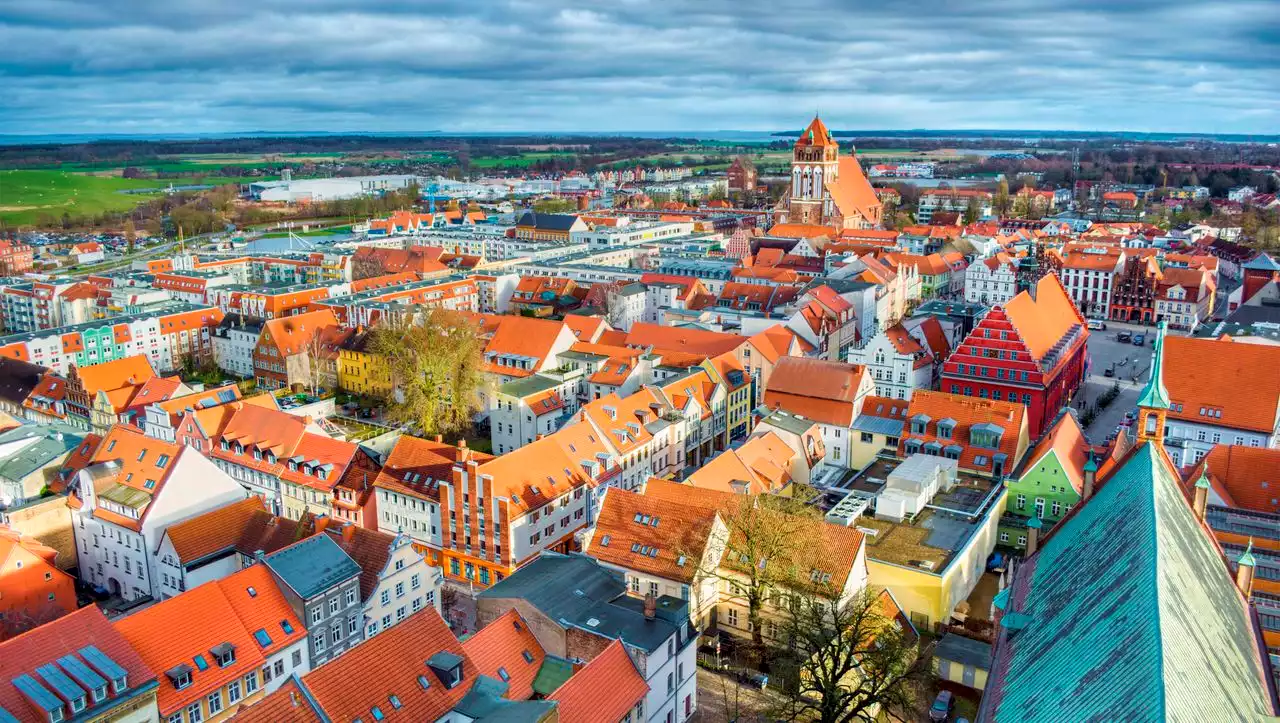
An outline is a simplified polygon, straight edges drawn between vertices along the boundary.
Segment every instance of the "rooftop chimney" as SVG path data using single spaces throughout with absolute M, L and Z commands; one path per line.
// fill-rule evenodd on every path
M 1255 569 L 1255 562 L 1252 552 L 1252 538 L 1250 538 L 1246 551 L 1238 559 L 1236 579 L 1237 586 L 1247 599 L 1251 596 L 1252 586 Z
M 646 619 L 651 621 L 656 618 L 656 597 L 651 593 L 645 594 L 644 603 L 644 615 Z
M 1204 520 L 1207 507 L 1207 498 L 1210 487 L 1210 483 L 1207 476 L 1208 472 L 1208 464 L 1206 463 L 1199 478 L 1197 480 L 1194 487 L 1193 506 L 1193 510 L 1197 519 Z
M 465 438 L 458 441 L 456 446 L 462 449 L 466 449 L 467 447 L 467 443 L 465 439 Z
M 1039 532 L 1042 527 L 1042 522 L 1039 518 L 1033 517 L 1028 520 L 1027 525 L 1026 559 L 1032 557 L 1038 549 L 1038 536 Z
M 1086 464 L 1083 469 L 1083 480 L 1082 501 L 1088 501 L 1093 495 L 1097 470 L 1098 466 L 1092 453 L 1088 453 L 1088 458 Z
M 434 435 L 434 441 L 437 443 L 443 443 L 443 435 L 439 434 L 435 434 L 437 435 Z

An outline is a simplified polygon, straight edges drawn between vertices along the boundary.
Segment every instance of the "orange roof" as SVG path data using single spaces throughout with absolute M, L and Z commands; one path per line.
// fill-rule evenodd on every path
M 1040 361 L 1075 324 L 1085 325 L 1085 320 L 1073 303 L 1055 274 L 1047 274 L 1037 284 L 1037 294 L 1035 300 L 1025 291 L 1019 293 L 1002 308 L 1035 360 Z
M 469 459 L 482 462 L 492 459 L 490 455 L 438 441 L 432 441 L 408 435 L 402 435 L 397 441 L 373 485 L 401 493 L 438 500 L 438 482 L 452 483 L 452 467 Z
M 702 353 L 712 356 L 737 349 L 746 339 L 736 334 L 681 327 L 672 327 L 646 323 L 636 323 L 626 335 L 626 345 L 634 347 L 652 347 L 657 351 L 676 351 L 688 353 Z
M 116 621 L 115 628 L 141 656 L 151 670 L 161 673 L 183 666 L 191 676 L 191 685 L 179 690 L 167 679 L 161 679 L 158 695 L 158 706 L 162 718 L 264 665 L 268 651 L 272 653 L 306 635 L 306 631 L 268 571 L 251 567 L 221 580 L 204 584 Z M 234 646 L 234 662 L 225 667 L 218 665 L 210 649 L 227 642 Z M 265 648 L 255 640 L 254 633 L 259 627 L 266 631 L 273 643 Z M 196 656 L 203 656 L 207 666 L 201 670 L 194 660 Z M 294 632 L 285 633 L 281 622 L 287 621 Z M 254 596 L 249 595 L 248 587 L 254 587 Z
M 832 146 L 838 145 L 825 125 L 816 114 L 813 119 L 796 141 L 796 146 L 813 146 L 817 147 Z
M 798 223 L 781 223 L 771 227 L 768 232 L 769 236 L 800 239 L 807 238 L 824 237 L 831 238 L 837 235 L 836 229 L 827 226 Z
M 195 411 L 242 399 L 238 385 L 234 383 L 229 383 L 223 386 L 207 389 L 203 391 L 165 399 L 157 402 L 153 400 L 149 401 L 172 416 L 179 414 L 184 411 Z M 142 402 L 142 393 L 133 399 L 135 404 Z
M 750 439 L 740 447 L 725 451 L 696 471 L 684 481 L 689 485 L 738 494 L 749 494 L 780 493 L 791 480 L 791 461 L 798 453 L 775 433 L 771 431 Z
M 1265 513 L 1280 513 L 1280 449 L 1258 448 L 1239 445 L 1216 445 L 1202 461 L 1194 466 L 1186 478 L 1188 486 L 1193 486 L 1202 473 L 1207 473 L 1213 489 L 1227 506 Z
M 885 335 L 893 346 L 898 354 L 914 358 L 913 368 L 918 369 L 932 364 L 933 356 L 920 342 L 910 335 L 900 323 L 885 330 Z
M 916 328 L 923 333 L 929 349 L 936 359 L 944 359 L 949 355 L 950 346 L 940 321 L 936 317 L 928 316 Z
M 503 316 L 492 317 L 497 323 L 496 330 L 486 344 L 484 352 L 524 356 L 544 360 L 552 350 L 561 331 L 565 326 L 562 322 L 518 316 Z M 502 372 L 507 374 L 507 367 L 501 367 Z
M 569 723 L 576 721 L 618 721 L 626 717 L 647 695 L 649 687 L 626 652 L 620 640 L 614 640 L 599 654 L 547 698 L 558 702 L 560 720 Z
M 23 723 L 48 723 L 47 714 L 37 714 L 28 700 L 11 682 L 21 674 L 33 675 L 39 666 L 52 663 L 65 655 L 72 655 L 87 663 L 80 651 L 91 644 L 126 671 L 128 688 L 120 694 L 107 693 L 111 697 L 101 705 L 104 710 L 117 705 L 122 706 L 158 676 L 111 624 L 97 605 L 91 604 L 0 643 L 0 706 Z M 69 708 L 63 707 L 64 716 Z
M 991 451 L 974 447 L 969 444 L 971 427 L 980 424 L 992 424 L 1002 430 L 998 452 L 1007 455 L 1006 468 L 1016 463 L 1023 429 L 1026 423 L 1025 416 L 1026 408 L 1020 404 L 920 389 L 915 391 L 908 405 L 907 419 L 923 414 L 929 418 L 924 434 L 911 432 L 909 423 L 905 428 L 899 444 L 900 454 L 905 456 L 906 442 L 910 438 L 924 443 L 935 441 L 944 446 L 955 444 L 962 447 L 963 451 L 958 462 L 960 467 L 967 469 L 978 469 L 989 472 Z M 950 438 L 942 438 L 937 435 L 937 422 L 944 419 L 953 419 L 956 423 Z M 986 465 L 976 465 L 978 455 L 988 457 Z
M 1083 493 L 1084 467 L 1088 461 L 1088 443 L 1084 436 L 1083 430 L 1073 414 L 1068 411 L 1062 415 L 1057 423 L 1045 433 L 1037 445 L 1026 458 L 1024 470 L 1029 470 L 1039 463 L 1041 459 L 1051 452 L 1055 454 L 1064 471 L 1066 477 L 1076 492 Z
M 332 310 L 323 309 L 269 320 L 264 326 L 261 339 L 275 347 L 282 359 L 304 351 L 319 331 L 327 327 L 338 326 L 339 323 Z
M 130 386 L 140 385 L 156 375 L 147 356 L 140 354 L 90 366 L 76 367 L 76 371 L 91 399 L 100 391 L 108 391 Z
M 326 723 L 327 719 L 323 719 L 310 705 L 303 690 L 294 677 L 290 677 L 283 685 L 271 694 L 250 706 L 239 708 L 234 717 L 235 723 Z
M 792 355 L 793 345 L 797 338 L 794 333 L 781 324 L 776 324 L 771 327 L 750 337 L 749 340 L 756 350 L 761 354 L 771 363 L 775 363 L 779 357 Z
M 545 652 L 525 621 L 516 609 L 512 608 L 484 627 L 465 641 L 462 646 L 467 655 L 474 663 L 474 673 L 507 682 L 508 688 L 503 697 L 512 700 L 526 700 L 532 698 L 534 692 L 532 685 L 546 656 Z
M 386 723 L 434 721 L 445 715 L 467 694 L 477 676 L 474 665 L 464 649 L 433 607 L 428 607 L 302 677 L 303 684 L 317 705 L 325 712 L 327 720 L 339 721 L 372 720 L 370 710 L 376 706 L 380 708 Z M 450 689 L 425 662 L 438 652 L 448 652 L 463 659 L 461 682 Z M 388 699 L 394 695 L 401 701 L 401 708 L 394 708 Z M 425 688 L 418 681 L 419 676 L 426 678 L 430 684 Z
M 778 361 L 769 380 L 764 397 L 764 404 L 771 408 L 779 408 L 823 423 L 846 427 L 852 422 L 855 400 L 866 369 L 858 365 L 801 357 L 784 357 Z
M 599 336 L 608 326 L 603 317 L 571 314 L 565 317 L 564 322 L 581 342 L 595 342 Z
M 862 415 L 900 419 L 905 418 L 907 409 L 909 405 L 909 401 L 874 395 L 869 395 L 864 399 Z
M 122 425 L 116 425 L 111 428 L 96 449 L 89 464 L 95 464 L 113 461 L 119 466 L 115 477 L 99 479 L 95 484 L 98 493 L 116 483 L 146 494 L 153 498 L 161 492 L 168 475 L 187 448 L 183 446 L 146 436 L 139 431 Z M 100 507 L 94 511 L 95 516 L 104 516 L 127 527 L 138 530 L 149 509 L 143 510 L 138 519 L 128 519 L 115 515 Z
M 1280 396 L 1280 347 L 1229 340 L 1167 336 L 1165 342 L 1163 378 L 1173 405 L 1167 416 L 1180 420 L 1272 434 L 1276 427 Z
M 715 517 L 704 508 L 643 495 L 617 488 L 609 488 L 601 505 L 594 532 L 587 548 L 591 556 L 607 564 L 656 576 L 667 580 L 690 583 L 699 572 L 703 552 L 710 539 Z

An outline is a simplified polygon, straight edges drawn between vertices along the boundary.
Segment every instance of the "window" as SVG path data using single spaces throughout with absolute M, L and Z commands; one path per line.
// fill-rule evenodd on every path
M 313 646 L 317 652 L 323 652 L 326 647 L 326 638 L 324 630 L 319 630 L 313 634 Z
M 183 723 L 183 713 L 180 709 L 179 711 L 172 714 L 166 719 L 166 723 Z
M 1061 509 L 1061 503 L 1058 501 L 1054 501 L 1052 505 L 1052 514 L 1055 518 L 1059 516 Z
M 245 675 L 244 680 L 244 684 L 245 694 L 248 695 L 254 693 L 258 688 L 258 681 L 257 672 L 253 671 Z
M 1021 510 L 1025 509 L 1026 503 L 1026 498 L 1025 494 L 1018 494 L 1016 500 L 1016 509 Z
M 1002 543 L 1007 543 L 1009 539 L 1009 534 L 1006 532 L 1000 532 L 999 535 L 999 541 Z
M 239 701 L 241 697 L 241 685 L 239 681 L 232 681 L 228 686 L 228 703 L 233 704 Z
M 1025 547 L 1027 540 L 1026 535 L 1019 535 L 1018 540 L 1018 546 Z
M 187 718 L 190 723 L 200 723 L 203 719 L 202 709 L 199 700 L 187 706 Z
M 402 606 L 396 610 L 396 621 L 398 622 L 403 620 L 406 616 L 406 607 Z
M 734 608 L 729 608 L 727 612 L 727 620 L 729 625 L 733 627 L 738 627 L 738 611 Z
M 323 611 L 322 606 L 318 605 L 311 610 L 311 623 L 318 623 L 321 619 L 323 615 Z
M 390 590 L 384 589 L 380 595 L 380 603 L 383 605 L 388 605 L 390 602 Z
M 339 597 L 335 596 L 328 600 L 329 614 L 334 614 L 338 612 L 340 606 L 340 602 Z
M 405 592 L 404 582 L 398 582 L 395 586 L 395 594 L 397 598 L 404 596 Z
M 420 574 L 415 574 L 411 577 L 410 584 L 411 589 L 415 590 L 419 589 L 420 585 Z
M 220 690 L 217 690 L 207 696 L 207 701 L 209 713 L 211 716 L 221 711 L 222 707 L 222 694 Z
M 345 596 L 345 601 L 347 606 L 355 605 L 356 599 L 356 588 L 353 587 L 347 590 Z

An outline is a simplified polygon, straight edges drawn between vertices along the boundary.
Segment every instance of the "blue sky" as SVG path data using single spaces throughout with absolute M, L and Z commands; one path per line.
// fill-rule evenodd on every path
M 961 3 L 945 0 L 882 2 L 716 0 L 575 2 L 570 0 L 445 0 L 430 2 L 324 0 L 0 0 L 0 133 L 156 133 L 266 130 L 477 131 L 796 129 L 817 109 L 834 129 L 989 128 L 1280 133 L 1280 1 L 1125 2 L 1023 0 Z

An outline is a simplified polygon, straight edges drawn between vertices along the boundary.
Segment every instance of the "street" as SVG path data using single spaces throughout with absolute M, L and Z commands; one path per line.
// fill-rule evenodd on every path
M 1085 431 L 1090 443 L 1101 444 L 1114 432 L 1126 414 L 1134 409 L 1137 398 L 1146 382 L 1151 361 L 1151 340 L 1155 333 L 1155 327 L 1108 321 L 1106 331 L 1091 330 L 1088 345 L 1090 363 L 1082 398 L 1074 403 L 1080 407 L 1085 400 L 1092 406 L 1109 389 L 1118 382 L 1121 394 L 1105 409 L 1101 411 Z M 1116 338 L 1121 331 L 1145 335 L 1143 346 L 1139 347 L 1129 342 L 1118 342 Z M 1110 368 L 1115 368 L 1115 377 L 1105 377 L 1105 371 Z

